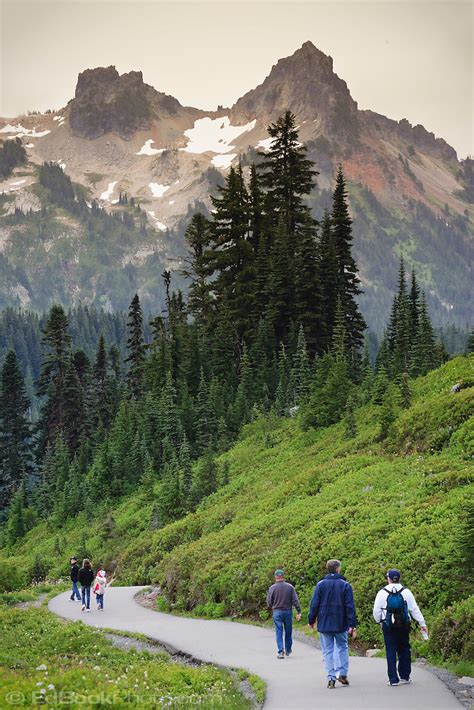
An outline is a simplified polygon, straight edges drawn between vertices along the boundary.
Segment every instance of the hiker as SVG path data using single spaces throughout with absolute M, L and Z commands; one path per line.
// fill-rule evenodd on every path
M 349 664 L 348 643 L 348 635 L 356 639 L 357 617 L 353 597 L 352 587 L 340 573 L 341 567 L 341 561 L 332 558 L 326 563 L 327 575 L 317 583 L 311 602 L 308 618 L 308 625 L 313 629 L 316 619 L 328 682 L 327 689 L 334 689 L 336 685 L 336 678 L 342 685 L 349 686 L 348 673 Z
M 86 558 L 83 562 L 78 574 L 79 581 L 81 585 L 82 603 L 81 611 L 85 611 L 90 612 L 90 598 L 91 588 L 94 578 L 94 572 L 90 560 Z
M 292 652 L 292 624 L 293 620 L 292 607 L 296 608 L 297 613 L 296 618 L 298 622 L 301 618 L 301 610 L 297 594 L 293 585 L 285 581 L 285 574 L 283 569 L 277 569 L 274 573 L 275 583 L 270 586 L 267 595 L 267 604 L 272 610 L 273 621 L 275 626 L 277 650 L 277 659 L 285 659 L 284 649 L 286 652 L 288 658 Z
M 103 603 L 105 590 L 107 586 L 106 573 L 104 569 L 102 564 L 99 564 L 94 584 L 93 592 L 96 596 L 97 610 L 102 611 L 104 607 Z
M 373 610 L 373 615 L 376 622 L 381 624 L 385 643 L 388 674 L 388 685 L 393 686 L 410 683 L 411 667 L 411 649 L 409 641 L 410 623 L 412 617 L 419 623 L 423 637 L 428 638 L 428 632 L 424 618 L 411 591 L 400 584 L 401 574 L 398 569 L 390 569 L 387 574 L 387 585 L 380 590 L 375 599 Z M 398 657 L 398 670 L 397 667 L 397 655 Z
M 72 592 L 70 597 L 70 601 L 81 600 L 81 596 L 78 587 L 78 579 L 79 567 L 77 563 L 77 558 L 74 556 L 70 558 L 71 569 L 70 570 L 70 576 L 72 584 Z

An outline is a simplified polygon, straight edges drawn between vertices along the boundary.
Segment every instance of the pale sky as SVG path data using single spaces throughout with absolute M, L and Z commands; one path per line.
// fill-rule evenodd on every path
M 191 1 L 131 0 L 0 0 L 1 28 L 0 115 L 10 117 L 34 109 L 61 108 L 73 97 L 78 73 L 89 67 L 115 65 L 120 73 L 141 69 L 145 81 L 159 90 L 174 95 L 182 104 L 212 110 L 219 104 L 230 106 L 243 94 L 262 82 L 278 59 L 290 55 L 308 39 L 333 58 L 335 72 L 344 79 L 360 108 L 373 110 L 396 120 L 405 117 L 413 124 L 420 123 L 449 142 L 462 158 L 473 153 L 473 3 L 456 0 L 410 0 L 359 2 L 355 0 L 260 1 L 242 0 Z

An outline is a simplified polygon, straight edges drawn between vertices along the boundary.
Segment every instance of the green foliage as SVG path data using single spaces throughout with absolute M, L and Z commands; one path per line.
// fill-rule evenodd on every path
M 126 651 L 112 646 L 103 633 L 80 623 L 66 623 L 44 609 L 15 609 L 0 605 L 0 621 L 3 643 L 0 652 L 0 679 L 4 693 L 14 691 L 25 695 L 24 708 L 46 702 L 50 707 L 56 706 L 61 693 L 75 693 L 78 703 L 81 696 L 86 698 L 86 704 L 96 705 L 100 697 L 97 682 L 99 671 L 103 680 L 102 689 L 106 704 L 112 703 L 115 708 L 155 706 L 164 695 L 171 707 L 189 708 L 198 705 L 208 709 L 243 710 L 251 705 L 238 691 L 234 679 L 226 672 L 213 666 L 193 667 L 172 662 L 166 654 L 153 654 L 133 649 Z
M 444 660 L 449 659 L 453 661 L 463 660 L 472 662 L 474 655 L 474 595 L 447 608 L 438 617 L 431 630 L 430 647 L 435 654 L 439 654 Z

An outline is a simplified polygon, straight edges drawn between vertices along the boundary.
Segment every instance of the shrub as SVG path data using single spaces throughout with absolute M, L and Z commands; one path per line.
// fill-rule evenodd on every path
M 27 575 L 25 570 L 18 565 L 14 559 L 13 560 L 1 559 L 0 562 L 0 592 L 9 592 L 20 589 L 26 586 L 27 580 Z
M 430 643 L 430 647 L 436 654 L 440 654 L 444 660 L 448 659 L 455 660 L 472 660 L 474 656 L 474 594 L 470 597 L 447 608 L 436 619 L 432 628 Z

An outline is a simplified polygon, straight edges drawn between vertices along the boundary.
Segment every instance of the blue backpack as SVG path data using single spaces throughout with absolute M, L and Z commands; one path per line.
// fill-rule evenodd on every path
M 401 593 L 405 589 L 402 587 L 398 590 L 389 590 L 385 588 L 384 589 L 387 593 L 387 600 L 386 615 L 383 624 L 386 629 L 406 630 L 410 630 L 410 617 L 408 611 L 407 603 Z

